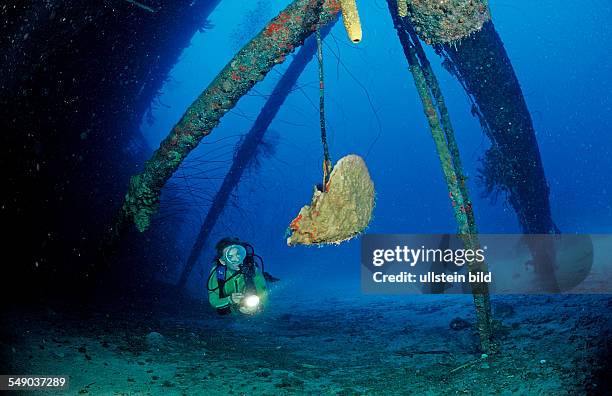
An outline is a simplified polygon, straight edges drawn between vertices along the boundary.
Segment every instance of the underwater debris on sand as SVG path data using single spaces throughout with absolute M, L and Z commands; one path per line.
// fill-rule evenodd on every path
M 291 233 L 287 240 L 288 245 L 336 244 L 354 237 L 364 230 L 370 221 L 374 204 L 374 186 L 364 161 L 359 155 L 347 155 L 339 160 L 333 169 L 329 181 L 322 191 L 316 188 L 310 205 L 303 206 L 298 215 L 291 223 L 289 229 Z
M 165 342 L 165 337 L 161 334 L 157 332 L 152 331 L 147 334 L 145 338 L 145 342 L 149 349 L 152 350 L 158 350 L 163 347 L 163 346 Z
M 448 329 L 448 321 L 455 316 L 471 319 L 474 312 L 470 300 L 460 296 L 441 296 L 408 304 L 400 299 L 362 297 L 345 300 L 320 292 L 312 303 L 279 304 L 278 311 L 269 313 L 265 320 L 229 324 L 195 302 L 181 302 L 190 309 L 183 312 L 155 302 L 145 311 L 126 306 L 110 315 L 102 307 L 90 307 L 91 315 L 85 319 L 61 308 L 53 317 L 33 308 L 14 310 L 1 318 L 12 327 L 0 330 L 0 361 L 6 362 L 7 372 L 61 372 L 70 376 L 71 394 L 104 395 L 202 395 L 219 394 L 276 395 L 280 394 L 339 395 L 451 395 L 464 394 L 487 395 L 605 395 L 607 368 L 605 351 L 609 349 L 609 330 L 612 323 L 612 304 L 607 296 L 587 295 L 541 296 L 497 296 L 495 302 L 511 305 L 516 311 L 514 316 L 503 318 L 508 330 L 503 336 L 503 352 L 484 357 L 474 349 L 475 335 L 471 330 L 455 331 Z M 140 345 L 143 335 L 151 326 L 167 337 L 168 350 L 163 353 L 149 350 Z M 83 345 L 93 360 L 86 360 L 75 348 Z M 490 369 L 481 369 L 486 362 Z M 65 355 L 59 359 L 54 353 Z

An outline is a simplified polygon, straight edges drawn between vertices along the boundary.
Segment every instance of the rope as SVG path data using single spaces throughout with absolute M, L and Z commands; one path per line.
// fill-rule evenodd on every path
M 321 38 L 320 29 L 317 29 L 316 33 L 317 47 L 317 55 L 319 67 L 319 102 L 320 122 L 321 138 L 323 149 L 323 190 L 326 191 L 330 173 L 331 173 L 332 167 L 327 140 L 325 116 L 324 87 L 323 51 L 322 39 Z

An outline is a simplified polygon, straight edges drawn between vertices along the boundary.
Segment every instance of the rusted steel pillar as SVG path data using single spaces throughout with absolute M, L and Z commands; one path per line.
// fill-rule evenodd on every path
M 340 9 L 338 0 L 295 0 L 265 27 L 255 38 L 239 51 L 188 109 L 153 155 L 145 164 L 143 172 L 132 177 L 119 216 L 112 232 L 117 233 L 132 221 L 141 232 L 150 226 L 150 218 L 157 210 L 161 189 L 186 157 L 198 144 L 202 138 L 210 134 L 225 114 L 259 81 L 263 79 L 273 66 L 284 61 L 286 56 L 302 44 L 318 27 L 334 20 Z

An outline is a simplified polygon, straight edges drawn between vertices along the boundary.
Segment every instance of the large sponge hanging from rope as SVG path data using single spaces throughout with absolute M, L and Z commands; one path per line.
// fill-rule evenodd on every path
M 291 223 L 289 228 L 290 234 L 287 240 L 288 245 L 299 245 L 338 244 L 343 241 L 353 238 L 362 232 L 370 222 L 374 205 L 374 186 L 364 161 L 359 155 L 347 155 L 339 160 L 332 171 L 324 192 L 316 188 L 310 205 L 303 206 L 298 215 Z

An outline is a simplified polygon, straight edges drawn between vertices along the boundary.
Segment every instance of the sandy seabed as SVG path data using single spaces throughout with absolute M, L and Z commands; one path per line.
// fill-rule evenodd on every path
M 324 301 L 295 301 L 255 317 L 218 317 L 204 304 L 183 305 L 179 314 L 176 304 L 158 304 L 152 312 L 140 312 L 126 304 L 122 309 L 59 307 L 14 309 L 5 313 L 1 327 L 0 350 L 7 374 L 64 374 L 70 376 L 70 388 L 64 392 L 41 392 L 37 394 L 148 395 L 276 395 L 283 394 L 368 395 L 462 395 L 565 395 L 604 394 L 611 384 L 605 374 L 609 368 L 612 321 L 612 297 L 582 296 L 500 296 L 494 298 L 497 326 L 498 353 L 483 357 L 477 348 L 478 340 L 472 325 L 474 314 L 470 296 L 371 297 L 338 299 L 329 297 Z

